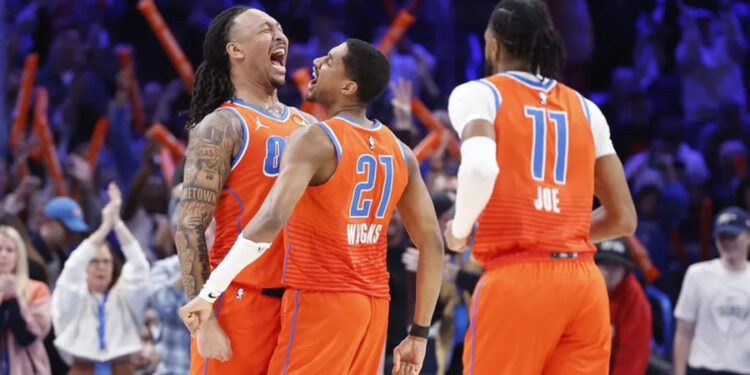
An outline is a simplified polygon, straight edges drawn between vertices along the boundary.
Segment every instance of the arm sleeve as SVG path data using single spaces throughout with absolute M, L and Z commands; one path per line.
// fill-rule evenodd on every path
M 24 301 L 19 301 L 19 306 L 21 315 L 29 331 L 37 337 L 42 338 L 46 337 L 51 329 L 51 299 L 50 291 L 45 284 L 38 284 L 38 286 L 30 290 L 30 295 L 28 300 Z
M 593 134 L 597 158 L 616 153 L 611 138 L 609 125 L 604 115 L 597 105 L 588 99 L 584 99 L 585 112 L 589 113 L 591 129 Z
M 14 298 L 4 302 L 8 305 L 8 309 L 9 319 L 8 317 L 9 328 L 15 340 L 20 346 L 25 347 L 31 345 L 36 339 L 36 335 L 30 331 L 27 323 L 21 313 L 18 298 Z
M 469 122 L 475 120 L 485 120 L 494 123 L 499 108 L 502 100 L 499 92 L 490 84 L 485 81 L 471 81 L 455 87 L 449 98 L 448 107 L 449 115 L 452 125 L 460 137 L 464 128 Z
M 696 284 L 697 281 L 695 277 L 695 266 L 691 266 L 686 273 L 684 279 L 683 284 L 677 303 L 674 314 L 676 318 L 689 322 L 694 322 L 698 319 L 699 303 L 699 290 Z
M 491 197 L 499 170 L 497 162 L 497 148 L 495 140 L 485 137 L 472 137 L 463 142 L 461 149 L 461 156 L 462 160 L 458 170 L 455 214 L 452 229 L 453 235 L 459 238 L 465 238 L 469 236 L 476 221 Z
M 90 261 L 95 255 L 97 249 L 95 244 L 88 240 L 84 240 L 71 254 L 65 264 L 56 284 L 52 297 L 52 320 L 57 333 L 63 331 L 68 324 L 74 320 L 85 299 L 88 294 L 88 289 L 86 281 L 86 269 Z
M 148 290 L 150 277 L 149 272 L 150 271 L 148 262 L 138 241 L 133 241 L 128 244 L 121 247 L 126 258 L 126 262 L 123 266 L 121 276 L 117 283 L 116 287 L 123 292 L 129 306 L 139 322 L 143 322 L 147 305 L 149 300 L 149 295 L 146 291 Z

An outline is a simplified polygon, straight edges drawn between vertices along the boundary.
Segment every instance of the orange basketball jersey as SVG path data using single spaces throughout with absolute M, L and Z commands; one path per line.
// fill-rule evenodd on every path
M 324 184 L 308 187 L 298 203 L 284 231 L 286 251 L 283 280 L 286 287 L 296 289 L 335 292 L 353 292 L 381 298 L 389 298 L 388 280 L 389 276 L 386 266 L 387 230 L 391 216 L 408 182 L 408 172 L 405 148 L 387 127 L 378 122 L 370 129 L 361 128 L 352 120 L 341 115 L 318 124 L 327 133 L 337 152 L 338 164 L 332 178 Z
M 215 241 L 209 253 L 211 271 L 217 266 L 231 248 L 240 232 L 257 212 L 278 176 L 282 151 L 285 146 L 287 137 L 300 127 L 309 126 L 298 109 L 286 107 L 280 118 L 238 99 L 234 99 L 223 104 L 216 111 L 231 111 L 240 118 L 244 137 L 242 148 L 233 161 L 231 171 L 222 190 L 214 217 L 216 221 L 216 230 Z M 244 269 L 233 281 L 239 285 L 256 289 L 281 287 L 281 277 L 284 255 L 281 235 L 273 243 L 270 249 L 252 264 Z
M 589 240 L 589 232 L 594 190 L 594 166 L 596 158 L 595 144 L 589 118 L 589 113 L 583 97 L 572 89 L 552 80 L 537 81 L 512 73 L 502 73 L 479 81 L 492 89 L 497 100 L 498 108 L 494 124 L 496 136 L 499 172 L 490 201 L 480 216 L 473 248 L 473 255 L 486 266 L 489 261 L 500 255 L 521 250 L 552 252 L 580 252 L 595 251 Z

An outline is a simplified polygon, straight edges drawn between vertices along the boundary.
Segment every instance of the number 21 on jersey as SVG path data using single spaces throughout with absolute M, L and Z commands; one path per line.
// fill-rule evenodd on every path
M 393 155 L 381 155 L 361 154 L 357 160 L 356 167 L 356 174 L 365 178 L 355 185 L 350 206 L 349 217 L 353 219 L 384 219 L 391 196 L 393 181 Z M 347 224 L 347 234 L 349 245 L 376 244 L 383 229 L 383 223 L 375 221 L 367 223 L 357 222 Z M 363 197 L 365 193 L 373 190 L 378 182 L 382 184 L 382 190 L 378 200 Z M 384 173 L 379 175 L 378 168 L 382 165 Z M 376 206 L 374 218 L 371 216 L 374 205 Z M 383 176 L 382 182 L 379 181 L 378 175 Z
M 357 161 L 357 174 L 366 176 L 365 180 L 355 185 L 353 197 L 350 206 L 350 218 L 365 218 L 370 217 L 373 201 L 373 199 L 363 199 L 362 194 L 375 188 L 378 163 L 384 166 L 385 175 L 382 192 L 377 207 L 376 218 L 383 219 L 390 199 L 393 181 L 393 155 L 379 155 L 376 161 L 375 155 L 367 154 L 362 154 Z
M 547 119 L 554 124 L 555 137 L 554 152 L 553 182 L 558 185 L 565 185 L 567 172 L 569 140 L 568 116 L 566 112 L 545 109 L 537 107 L 525 106 L 525 116 L 531 119 L 533 132 L 531 163 L 530 169 L 532 179 L 541 182 L 545 181 L 545 170 L 547 150 Z M 560 213 L 559 204 L 559 189 L 553 188 L 538 186 L 536 199 L 533 204 L 537 210 L 549 212 Z

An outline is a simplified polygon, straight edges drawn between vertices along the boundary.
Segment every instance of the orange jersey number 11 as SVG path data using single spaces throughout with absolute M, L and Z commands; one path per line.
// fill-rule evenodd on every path
M 555 158 L 553 175 L 555 184 L 565 185 L 566 181 L 568 158 L 568 148 L 569 144 L 568 137 L 569 132 L 568 125 L 568 114 L 563 111 L 548 110 L 544 108 L 525 106 L 525 117 L 532 119 L 533 133 L 533 140 L 531 164 L 531 175 L 534 180 L 542 182 L 545 180 L 545 171 L 547 148 L 546 142 L 547 138 L 547 122 L 548 118 L 554 124 L 555 134 L 554 151 Z M 559 204 L 559 192 L 558 188 L 552 188 L 539 186 L 537 190 L 537 197 L 534 203 L 536 210 L 556 213 L 560 213 Z

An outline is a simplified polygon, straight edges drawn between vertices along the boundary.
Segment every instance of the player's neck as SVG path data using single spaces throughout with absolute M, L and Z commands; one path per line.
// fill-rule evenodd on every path
M 511 71 L 525 72 L 527 73 L 534 74 L 529 70 L 530 65 L 528 61 L 518 60 L 511 60 L 509 61 L 504 61 L 496 66 L 494 70 L 494 74 Z
M 243 80 L 236 80 L 241 83 L 234 83 L 235 91 L 235 97 L 254 106 L 258 107 L 266 111 L 271 112 L 282 107 L 281 103 L 279 102 L 276 89 L 271 86 L 253 82 L 247 83 Z
M 368 128 L 373 125 L 373 121 L 368 119 L 366 113 L 366 108 L 359 104 L 344 104 L 337 106 L 333 107 L 330 112 L 326 112 L 329 117 L 333 117 L 339 115 L 344 116 L 353 120 L 358 124 L 363 127 Z

